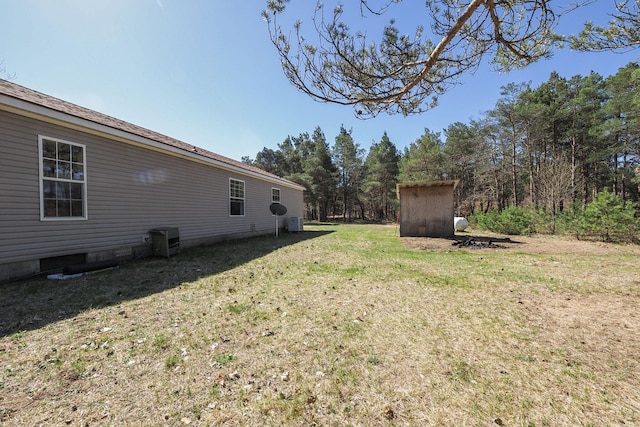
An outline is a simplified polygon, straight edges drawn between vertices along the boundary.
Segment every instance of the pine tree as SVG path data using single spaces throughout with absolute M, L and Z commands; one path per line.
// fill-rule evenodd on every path
M 311 219 L 318 219 L 321 221 L 327 221 L 331 203 L 335 196 L 337 181 L 337 169 L 332 160 L 327 141 L 320 127 L 316 127 L 311 138 L 314 143 L 314 150 L 306 160 L 305 167 L 306 174 L 308 175 L 310 184 L 308 190 L 313 201 L 312 206 Z
M 443 145 L 441 141 L 439 133 L 433 133 L 425 128 L 423 135 L 405 149 L 400 162 L 400 172 L 399 180 L 402 182 L 418 182 L 442 179 L 445 173 L 443 151 Z
M 633 186 L 634 169 L 640 162 L 640 117 L 638 113 L 640 109 L 640 65 L 636 63 L 630 63 L 605 80 L 604 89 L 607 94 L 607 101 L 602 108 L 606 118 L 598 129 L 599 137 L 610 148 L 612 180 L 612 191 L 620 196 L 623 200 L 627 200 L 631 197 L 638 199 L 637 187 Z
M 364 191 L 368 200 L 369 208 L 376 220 L 387 220 L 394 217 L 397 205 L 395 189 L 399 172 L 399 163 L 400 157 L 396 147 L 389 138 L 385 131 L 379 143 L 375 143 L 371 146 L 365 162 L 365 171 L 366 176 L 365 180 Z
M 490 148 L 482 134 L 478 123 L 466 124 L 456 122 L 448 127 L 445 131 L 446 140 L 444 148 L 447 176 L 451 179 L 459 180 L 459 184 L 454 191 L 455 205 L 458 209 L 460 214 L 467 215 L 473 212 L 475 203 L 481 199 L 488 175 L 489 157 Z
M 335 139 L 335 143 L 333 147 L 333 156 L 338 172 L 338 196 L 340 197 L 343 219 L 351 219 L 355 211 L 356 204 L 362 213 L 363 208 L 358 197 L 361 189 L 363 166 L 363 150 L 354 141 L 350 133 L 341 125 L 339 134 Z

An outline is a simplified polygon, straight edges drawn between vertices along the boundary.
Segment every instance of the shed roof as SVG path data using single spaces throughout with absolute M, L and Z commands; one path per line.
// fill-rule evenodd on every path
M 108 134 L 122 140 L 126 139 L 151 149 L 164 150 L 178 154 L 193 160 L 198 160 L 224 167 L 251 175 L 262 177 L 268 180 L 280 182 L 294 188 L 305 189 L 300 185 L 258 168 L 167 136 L 90 109 L 53 97 L 8 81 L 0 79 L 0 108 L 9 111 L 54 122 L 59 122 L 94 133 Z
M 399 196 L 401 188 L 407 188 L 428 187 L 451 186 L 455 189 L 459 182 L 459 180 L 437 180 L 435 181 L 417 182 L 401 183 L 397 183 L 396 188 L 398 198 Z

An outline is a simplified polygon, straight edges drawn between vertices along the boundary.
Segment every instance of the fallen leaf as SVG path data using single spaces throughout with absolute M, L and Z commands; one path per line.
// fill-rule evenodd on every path
M 384 414 L 385 418 L 389 420 L 391 420 L 395 418 L 395 414 L 393 410 L 390 406 L 387 406 L 385 409 Z

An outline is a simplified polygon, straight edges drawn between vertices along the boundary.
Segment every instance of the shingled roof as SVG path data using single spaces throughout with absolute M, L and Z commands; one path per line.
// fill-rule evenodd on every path
M 258 168 L 232 159 L 150 130 L 107 115 L 36 91 L 5 80 L 0 79 L 0 94 L 35 105 L 88 121 L 149 140 L 215 161 L 256 174 L 290 183 L 295 186 L 299 185 Z

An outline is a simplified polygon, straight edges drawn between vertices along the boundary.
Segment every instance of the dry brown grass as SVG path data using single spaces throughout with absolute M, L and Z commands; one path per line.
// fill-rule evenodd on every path
M 458 250 L 442 239 L 399 239 L 391 226 L 310 226 L 305 233 L 253 239 L 192 250 L 168 260 L 154 259 L 126 265 L 120 269 L 61 283 L 37 279 L 0 287 L 0 423 L 7 425 L 279 425 L 355 426 L 504 425 L 511 426 L 640 425 L 639 248 L 543 238 L 515 238 L 502 249 Z

